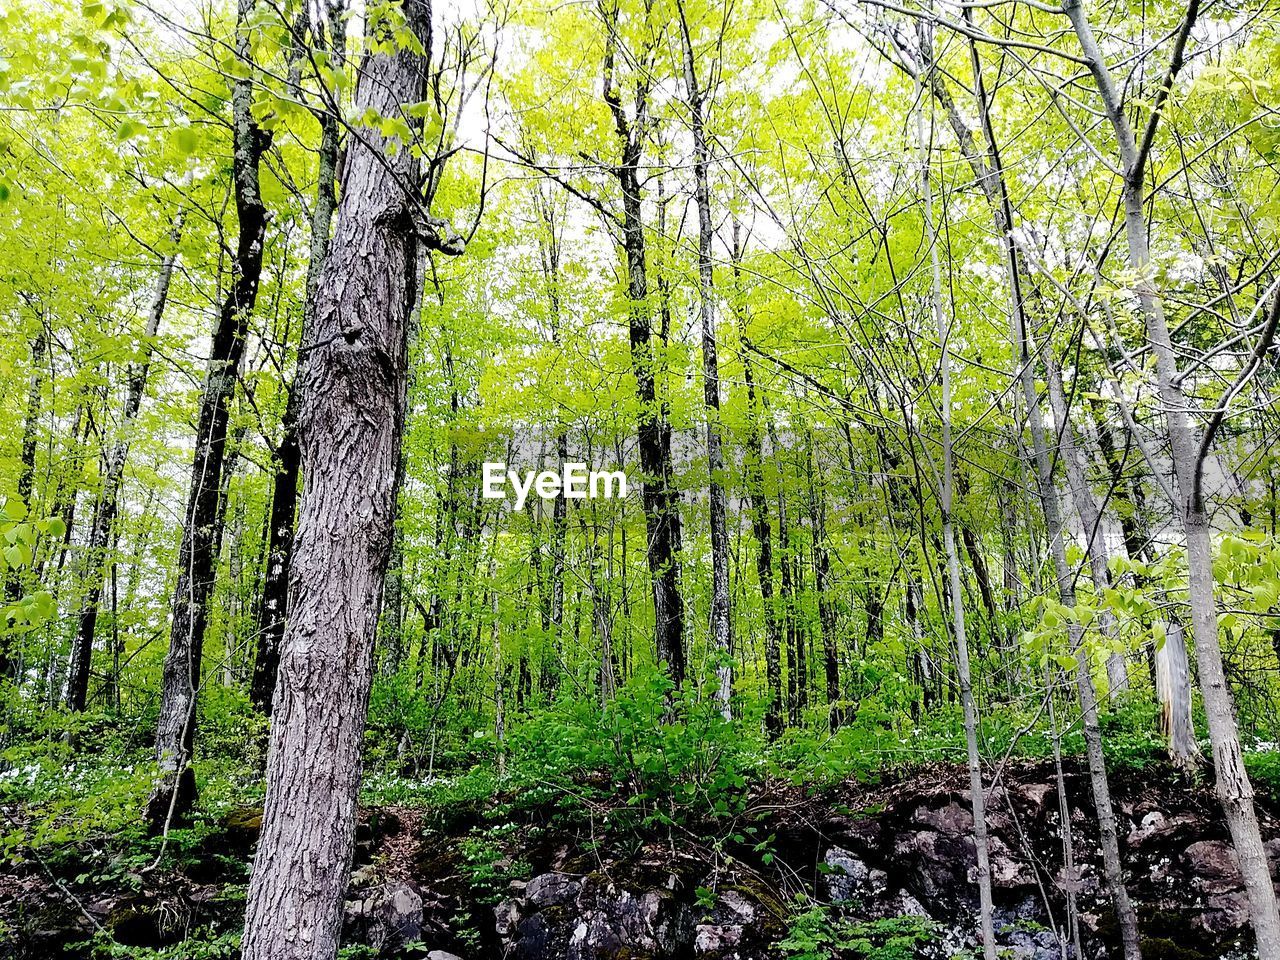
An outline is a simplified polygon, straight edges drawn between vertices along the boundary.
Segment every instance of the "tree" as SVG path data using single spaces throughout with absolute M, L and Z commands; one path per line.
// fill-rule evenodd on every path
M 191 764 L 195 742 L 199 693 L 202 682 L 203 649 L 225 503 L 221 495 L 227 452 L 229 410 L 244 352 L 249 321 L 258 294 L 268 213 L 262 197 L 259 166 L 271 138 L 254 119 L 252 79 L 247 70 L 232 83 L 233 177 L 238 228 L 232 263 L 232 283 L 217 315 L 201 399 L 178 565 L 178 579 L 173 596 L 169 650 L 165 659 L 155 751 L 160 776 L 147 803 L 146 820 L 157 830 L 187 815 L 194 802 L 197 788 Z M 238 0 L 235 51 L 244 68 L 249 67 L 251 35 L 248 20 L 255 7 L 255 0 Z
M 245 960 L 326 959 L 337 955 L 353 845 L 361 764 L 360 749 L 367 710 L 379 607 L 392 542 L 399 454 L 405 419 L 408 320 L 424 280 L 416 274 L 417 243 L 447 254 L 461 254 L 462 240 L 425 210 L 419 188 L 421 171 L 411 144 L 422 123 L 410 107 L 423 101 L 431 47 L 431 7 L 428 0 L 406 0 L 402 8 L 386 8 L 366 26 L 373 44 L 361 62 L 355 83 L 354 108 L 392 122 L 394 135 L 367 128 L 353 134 L 341 176 L 337 227 L 317 282 L 299 426 L 305 488 L 290 580 L 290 616 L 285 626 L 273 709 L 263 826 L 250 883 L 243 948 Z

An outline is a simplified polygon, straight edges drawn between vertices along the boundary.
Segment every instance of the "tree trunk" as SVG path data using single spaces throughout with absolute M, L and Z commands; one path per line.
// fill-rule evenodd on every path
M 1099 600 L 1111 584 L 1108 552 L 1101 526 L 1101 512 L 1088 483 L 1085 458 L 1075 436 L 1057 362 L 1050 349 L 1045 351 L 1044 361 L 1050 401 L 1058 437 L 1058 444 L 1065 466 L 1070 492 L 1082 525 L 1094 588 Z M 1111 696 L 1128 689 L 1127 669 L 1123 655 L 1113 651 L 1109 654 L 1106 664 Z M 1104 636 L 1114 640 L 1116 626 L 1114 616 L 1104 607 L 1099 616 Z
M 783 702 L 781 668 L 782 626 L 775 599 L 772 538 L 768 499 L 765 487 L 763 438 L 759 422 L 760 411 L 750 353 L 750 344 L 741 305 L 740 272 L 741 251 L 739 225 L 735 218 L 733 225 L 733 239 L 732 258 L 735 298 L 740 338 L 746 348 L 742 355 L 744 381 L 747 399 L 746 471 L 752 532 L 757 545 L 756 570 L 765 623 L 765 665 L 767 696 L 765 719 L 765 732 L 770 739 L 777 738 L 783 731 Z M 789 670 L 794 687 L 794 653 Z
M 724 719 L 730 719 L 733 672 L 726 493 L 723 482 L 725 467 L 721 436 L 719 382 L 714 310 L 712 228 L 708 175 L 709 154 L 704 131 L 704 100 L 697 74 L 692 40 L 683 1 L 677 0 L 684 50 L 684 70 L 694 147 L 695 198 L 699 222 L 698 243 L 699 309 L 703 366 L 703 384 L 709 481 L 709 513 L 712 567 L 712 591 L 710 611 L 710 635 L 716 654 L 717 699 Z
M 946 558 L 953 632 L 956 646 L 958 681 L 963 713 L 976 855 L 976 879 L 979 890 L 980 912 L 979 917 L 984 960 L 996 960 L 993 901 L 991 880 L 990 851 L 978 739 L 978 716 L 973 690 L 966 632 L 962 582 L 952 514 L 954 482 L 954 455 L 952 443 L 950 365 L 950 326 L 944 314 L 936 232 L 933 227 L 930 164 L 922 110 L 917 115 L 917 131 L 921 153 L 926 239 L 930 247 L 931 273 L 931 304 L 941 347 L 940 367 L 942 391 L 941 402 L 943 471 L 940 504 L 943 539 Z
M 288 582 L 294 542 L 301 454 L 298 441 L 299 389 L 305 367 L 305 356 L 300 350 L 296 370 L 288 388 L 281 438 L 273 458 L 273 489 L 269 523 L 266 569 L 257 615 L 256 646 L 249 697 L 260 712 L 270 715 L 279 662 L 279 647 L 288 614 Z M 340 134 L 338 117 L 330 109 L 320 115 L 321 131 L 317 172 L 316 198 L 310 226 L 309 258 L 305 283 L 301 343 L 309 343 L 309 329 L 313 325 L 316 288 L 328 249 L 332 218 L 336 204 L 335 181 Z M 345 54 L 344 4 L 330 0 L 327 21 L 328 48 L 335 62 L 341 62 Z
M 263 825 L 249 890 L 243 949 L 244 960 L 332 960 L 337 954 L 353 846 L 360 773 L 360 748 L 367 712 L 380 600 L 393 536 L 399 455 L 406 407 L 408 318 L 420 284 L 415 256 L 424 214 L 415 195 L 420 165 L 406 143 L 392 151 L 377 133 L 367 130 L 350 144 L 342 172 L 338 225 L 318 282 L 299 424 L 305 487 L 290 578 L 289 608 L 275 693 Z M 423 54 L 399 45 L 394 53 L 369 53 L 360 66 L 352 109 L 390 117 L 427 98 L 431 8 L 427 0 L 407 0 L 403 7 L 406 24 L 421 43 Z M 460 253 L 460 242 L 423 231 L 423 240 L 448 253 Z
M 640 174 L 643 140 L 643 123 L 627 117 L 613 78 L 618 33 L 615 8 L 607 28 L 603 94 L 613 113 L 621 157 L 613 171 L 621 187 L 623 212 L 621 230 L 628 285 L 628 327 L 630 352 L 640 410 L 637 433 L 642 474 L 642 504 L 646 521 L 647 544 L 646 555 L 652 583 L 655 619 L 655 651 L 658 662 L 665 662 L 670 678 L 678 688 L 686 676 L 686 656 L 683 639 L 684 615 L 680 584 L 681 523 L 678 492 L 672 488 L 671 429 L 657 395 L 656 358 L 652 346 Z M 645 92 L 637 90 L 637 114 L 646 112 Z
M 195 779 L 191 767 L 204 637 L 211 598 L 224 505 L 220 497 L 227 444 L 228 413 L 244 351 L 247 328 L 259 287 L 267 214 L 260 191 L 259 162 L 270 140 L 252 120 L 252 80 L 236 79 L 232 93 L 234 153 L 233 168 L 238 227 L 232 284 L 218 314 L 201 400 L 195 450 L 178 559 L 178 579 L 173 598 L 169 650 L 165 657 L 155 751 L 161 774 L 147 805 L 146 818 L 154 830 L 185 816 L 195 801 Z M 236 38 L 237 56 L 247 65 L 250 60 L 250 29 L 247 23 L 254 0 L 239 0 Z
M 1038 493 L 1045 520 L 1060 600 L 1064 606 L 1075 607 L 1073 576 L 1067 561 L 1061 512 L 1034 379 L 1034 365 L 1028 343 L 1029 334 L 1022 289 L 1018 250 L 1013 235 L 1013 216 L 999 152 L 991 122 L 976 43 L 971 38 L 970 45 L 980 117 L 988 148 L 988 169 L 997 201 L 992 208 L 1005 252 L 1005 265 L 1010 292 L 1010 318 L 1011 332 L 1033 448 Z M 1141 960 L 1137 919 L 1125 882 L 1119 851 L 1118 834 L 1103 753 L 1091 659 L 1083 644 L 1082 626 L 1073 622 L 1068 629 L 1071 654 L 1076 660 L 1076 682 L 1082 710 L 1082 722 L 1105 876 L 1117 917 L 1126 960 Z M 972 25 L 973 10 L 965 7 L 964 16 Z M 1063 430 L 1069 442 L 1070 423 Z
M 1136 276 L 1135 287 L 1155 365 L 1158 392 L 1165 415 L 1178 502 L 1173 504 L 1185 531 L 1192 627 L 1202 694 L 1214 756 L 1215 785 L 1233 841 L 1250 904 L 1250 913 L 1260 960 L 1280 960 L 1280 914 L 1253 801 L 1253 789 L 1243 763 L 1232 694 L 1226 680 L 1218 634 L 1210 527 L 1198 486 L 1202 441 L 1188 416 L 1188 402 L 1179 384 L 1177 356 L 1158 291 L 1153 281 L 1144 193 L 1144 154 L 1155 128 L 1151 126 L 1140 150 L 1124 106 L 1080 0 L 1064 0 L 1063 9 L 1072 24 L 1116 138 L 1123 171 L 1123 200 L 1129 267 Z M 1180 66 L 1182 49 L 1199 7 L 1193 0 L 1178 39 L 1172 70 Z
M 153 290 L 143 336 L 141 359 L 129 371 L 126 397 L 115 442 L 106 460 L 100 493 L 95 505 L 86 553 L 84 596 L 73 642 L 68 676 L 66 706 L 73 711 L 83 711 L 86 705 L 94 639 L 106 571 L 106 555 L 118 506 L 118 497 L 133 423 L 139 411 L 147 380 L 154 341 L 165 309 L 182 227 L 183 213 L 178 212 L 169 238 L 174 250 L 163 257 Z
M 23 427 L 17 493 L 24 506 L 32 507 L 36 445 L 36 433 L 43 402 L 44 366 L 48 348 L 48 339 L 42 316 L 41 327 L 31 345 L 31 372 L 28 387 L 27 409 Z M 16 682 L 18 678 L 18 660 L 13 657 L 11 646 L 12 636 L 6 630 L 0 637 L 0 681 Z M 4 576 L 4 599 L 7 605 L 23 600 L 24 582 L 18 571 L 10 568 Z
M 832 732 L 839 728 L 844 719 L 841 707 L 841 696 L 836 614 L 830 594 L 830 560 L 826 537 L 826 512 L 825 495 L 816 481 L 817 469 L 813 457 L 811 432 L 805 427 L 808 485 L 808 501 L 813 540 L 814 585 L 817 599 L 819 627 L 822 640 L 825 689 L 828 706 L 828 723 Z

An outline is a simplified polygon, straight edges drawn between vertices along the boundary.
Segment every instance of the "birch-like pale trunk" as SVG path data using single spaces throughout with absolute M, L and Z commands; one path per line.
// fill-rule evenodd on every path
M 924 202 L 924 231 L 930 250 L 931 281 L 930 298 L 940 346 L 942 450 L 943 468 L 940 508 L 957 663 L 958 684 L 962 703 L 977 865 L 976 877 L 979 890 L 980 924 L 984 960 L 996 960 L 993 899 L 991 883 L 990 850 L 978 738 L 978 715 L 973 689 L 965 622 L 963 587 L 953 521 L 954 461 L 951 413 L 950 348 L 951 329 L 943 305 L 940 267 L 937 249 L 937 236 L 934 228 L 929 144 L 926 136 L 923 110 L 916 115 L 918 141 L 922 157 L 921 177 Z
M 1111 586 L 1109 555 L 1101 525 L 1101 511 L 1088 482 L 1086 459 L 1075 434 L 1057 362 L 1050 349 L 1045 351 L 1044 362 L 1051 409 L 1054 417 L 1059 450 L 1065 466 L 1069 490 L 1084 531 L 1086 551 L 1095 590 L 1099 597 Z M 1127 668 L 1123 656 L 1114 651 L 1109 654 L 1106 663 L 1110 691 L 1113 696 L 1128 688 Z M 1104 607 L 1098 615 L 1102 631 L 1107 638 L 1114 638 L 1116 625 L 1114 616 Z
M 1121 97 L 1080 0 L 1064 0 L 1063 9 L 1071 22 L 1118 144 L 1122 175 L 1123 209 L 1129 262 L 1150 349 L 1154 357 L 1158 396 L 1165 415 L 1174 478 L 1177 487 L 1174 506 L 1184 531 L 1187 558 L 1190 612 L 1203 701 L 1214 755 L 1215 789 L 1221 802 L 1246 889 L 1260 960 L 1280 960 L 1280 913 L 1257 818 L 1252 785 L 1244 766 L 1231 689 L 1227 682 L 1219 640 L 1213 569 L 1213 548 L 1207 512 L 1199 488 L 1203 433 L 1190 422 L 1187 399 L 1180 386 L 1177 354 L 1153 277 L 1143 182 L 1146 156 L 1156 127 L 1150 125 L 1140 147 L 1136 139 Z M 1182 51 L 1199 7 L 1193 0 L 1177 39 L 1168 83 L 1182 62 Z
M 1010 334 L 1031 437 L 1038 495 L 1046 525 L 1059 599 L 1068 609 L 1075 606 L 1073 574 L 1067 561 L 1062 516 L 1034 377 L 1035 365 L 1029 342 L 1018 247 L 1013 234 L 1013 210 L 994 133 L 976 42 L 969 41 L 978 111 L 987 148 L 988 196 L 995 198 L 992 207 L 1004 254 L 1003 261 L 1010 293 Z M 1118 829 L 1109 789 L 1090 655 L 1084 645 L 1082 625 L 1074 621 L 1068 627 L 1069 648 L 1076 661 L 1076 682 L 1082 713 L 1082 723 L 1105 876 L 1120 930 L 1125 960 L 1140 960 L 1141 955 L 1137 916 L 1125 883 L 1119 848 Z M 974 10 L 966 6 L 964 16 L 972 26 Z

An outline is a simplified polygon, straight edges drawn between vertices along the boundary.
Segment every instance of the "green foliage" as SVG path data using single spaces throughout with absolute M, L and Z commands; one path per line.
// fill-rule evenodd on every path
M 525 879 L 529 876 L 529 865 L 504 851 L 503 841 L 517 838 L 517 828 L 513 823 L 487 830 L 464 839 L 460 845 L 462 856 L 461 868 L 466 879 L 474 902 L 481 905 L 492 905 L 509 895 L 509 885 L 512 880 Z
M 628 803 L 641 808 L 652 822 L 663 823 L 692 816 L 724 817 L 741 811 L 749 772 L 758 767 L 760 745 L 723 717 L 714 701 L 698 694 L 692 685 L 677 693 L 665 672 L 648 667 L 639 670 L 603 710 L 593 702 L 564 700 L 555 708 L 523 725 L 511 738 L 513 776 L 538 781 L 590 781 L 603 774 L 609 782 L 626 793 Z
M 1261 794 L 1266 796 L 1273 802 L 1280 801 L 1280 750 L 1274 749 L 1249 750 L 1244 753 L 1245 768 L 1256 790 Z
M 232 960 L 240 956 L 241 935 L 239 931 L 222 933 L 212 930 L 193 930 L 190 935 L 174 946 L 162 948 L 150 948 L 119 944 L 107 933 L 100 934 L 80 947 L 87 951 L 84 955 L 92 960 Z
M 794 960 L 841 960 L 845 958 L 859 958 L 863 960 L 914 960 L 922 947 L 937 939 L 937 924 L 929 918 L 914 916 L 903 916 L 863 922 L 833 917 L 829 907 L 816 904 L 804 909 L 806 902 L 800 899 L 795 904 L 797 911 L 789 920 L 787 935 L 775 945 L 785 956 Z

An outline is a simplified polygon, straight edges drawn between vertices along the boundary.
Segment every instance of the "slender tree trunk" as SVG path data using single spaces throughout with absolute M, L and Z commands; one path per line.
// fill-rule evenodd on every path
M 1058 437 L 1058 444 L 1065 466 L 1069 489 L 1083 528 L 1093 584 L 1099 598 L 1111 585 L 1109 555 L 1101 525 L 1101 512 L 1088 483 L 1085 458 L 1075 436 L 1057 362 L 1051 350 L 1046 350 L 1044 360 L 1049 397 Z M 1113 696 L 1128 688 L 1127 668 L 1123 656 L 1114 651 L 1109 654 L 1106 662 L 1110 691 Z M 1100 614 L 1102 632 L 1109 639 L 1115 639 L 1115 617 L 1105 607 Z
M 954 482 L 954 458 L 951 417 L 950 344 L 951 329 L 944 312 L 936 233 L 933 226 L 930 160 L 923 111 L 917 111 L 917 132 L 921 151 L 926 240 L 929 244 L 931 265 L 931 303 L 941 348 L 940 360 L 943 476 L 940 503 L 943 539 L 946 556 L 952 623 L 957 654 L 957 668 L 965 734 L 976 854 L 976 879 L 979 890 L 981 939 L 984 960 L 996 960 L 996 950 L 990 860 L 990 848 L 986 818 L 986 805 L 978 740 L 978 716 L 973 690 L 966 632 L 962 582 L 952 514 Z
M 281 438 L 273 458 L 273 490 L 270 514 L 265 578 L 257 612 L 256 645 L 249 697 L 260 712 L 270 715 L 279 662 L 279 649 L 288 613 L 288 581 L 294 543 L 301 455 L 298 440 L 299 397 L 306 357 L 300 350 L 296 369 L 288 388 Z M 301 342 L 307 344 L 314 316 L 316 288 L 328 250 L 332 219 L 336 204 L 335 181 L 340 134 L 338 118 L 331 109 L 320 115 L 321 135 L 318 160 L 316 197 L 310 227 L 310 246 L 304 296 Z M 328 49 L 335 62 L 341 63 L 345 54 L 345 5 L 337 0 L 328 0 L 327 34 Z
M 460 240 L 431 233 L 416 195 L 420 165 L 407 143 L 392 151 L 379 135 L 368 130 L 350 145 L 342 172 L 337 229 L 318 282 L 299 424 L 305 487 L 290 580 L 289 606 L 274 702 L 263 825 L 250 885 L 243 945 L 244 960 L 333 960 L 337 952 L 353 846 L 360 773 L 360 748 L 367 712 L 380 600 L 392 541 L 406 398 L 409 315 L 422 279 L 416 275 L 417 236 L 448 253 L 461 253 Z M 421 43 L 421 53 L 400 44 L 393 53 L 370 53 L 362 62 L 355 85 L 354 109 L 395 117 L 406 105 L 424 102 L 431 47 L 431 8 L 427 0 L 407 0 L 402 8 L 406 25 Z
M 763 438 L 759 422 L 761 411 L 757 395 L 745 318 L 742 313 L 740 263 L 742 254 L 739 222 L 733 221 L 733 239 L 732 258 L 735 298 L 740 338 L 746 348 L 743 352 L 743 375 L 747 398 L 746 470 L 752 530 L 757 546 L 756 568 L 765 624 L 765 665 L 767 693 L 765 732 L 773 740 L 783 731 L 783 700 L 781 670 L 782 625 L 775 599 L 772 538 L 768 499 L 765 487 Z M 794 688 L 794 654 L 790 654 L 789 674 Z
M 1012 234 L 1013 217 L 1000 155 L 994 136 L 976 43 L 970 43 L 980 117 L 988 148 L 988 170 L 998 202 L 993 207 L 1005 252 L 1005 267 L 1010 290 L 1010 316 L 1011 332 L 1031 437 L 1039 497 L 1045 520 L 1060 600 L 1066 607 L 1075 607 L 1073 576 L 1067 561 L 1061 512 L 1035 384 L 1033 358 L 1030 350 L 1017 247 Z M 1098 823 L 1104 871 L 1118 920 L 1126 960 L 1141 960 L 1136 913 L 1129 897 L 1119 853 L 1118 833 L 1104 758 L 1090 656 L 1083 645 L 1083 630 L 1077 622 L 1069 625 L 1070 650 L 1076 661 L 1076 682 L 1082 709 L 1082 725 Z M 966 7 L 963 14 L 972 25 L 974 11 Z M 1064 428 L 1065 443 L 1070 442 L 1068 422 Z M 1072 452 L 1066 451 L 1069 464 Z
M 231 286 L 218 314 L 201 400 L 194 457 L 178 559 L 178 579 L 173 598 L 169 651 L 165 657 L 155 751 L 161 774 L 147 805 L 146 818 L 154 829 L 184 817 L 195 801 L 195 778 L 190 766 L 194 744 L 204 636 L 208 618 L 224 505 L 220 497 L 226 453 L 229 410 L 244 349 L 248 323 L 256 298 L 260 280 L 267 215 L 259 185 L 259 161 L 270 140 L 252 120 L 252 83 L 248 78 L 234 81 L 232 95 L 234 147 L 233 167 L 236 208 L 239 222 Z M 254 0 L 239 0 L 236 38 L 237 56 L 247 65 L 250 60 L 250 29 L 247 23 Z
M 723 718 L 730 719 L 733 674 L 726 491 L 724 487 L 725 467 L 721 436 L 719 382 L 713 292 L 713 236 L 708 178 L 709 153 L 704 132 L 704 98 L 697 74 L 693 45 L 683 1 L 677 0 L 684 50 L 684 70 L 694 147 L 695 198 L 699 222 L 698 245 L 699 296 L 707 457 L 709 473 L 709 504 L 712 565 L 712 591 L 710 613 L 710 634 L 716 653 L 717 698 Z
M 20 457 L 20 470 L 16 486 L 19 499 L 31 509 L 34 481 L 37 427 L 43 405 L 44 366 L 48 349 L 48 337 L 42 319 L 42 326 L 31 344 L 31 371 L 28 387 L 27 407 L 24 421 Z M 12 637 L 7 632 L 0 636 L 0 682 L 18 680 L 18 661 L 12 656 L 11 643 Z M 24 590 L 23 579 L 16 570 L 9 569 L 4 576 L 4 598 L 7 605 L 23 600 Z
M 174 250 L 163 257 L 153 290 L 143 336 L 141 359 L 129 370 L 126 396 L 115 442 L 108 455 L 103 473 L 101 490 L 95 505 L 86 552 L 84 596 L 72 645 L 67 687 L 66 706 L 73 711 L 83 711 L 86 705 L 94 639 L 107 565 L 107 551 L 118 506 L 119 492 L 133 423 L 139 412 L 147 381 L 153 346 L 165 308 L 177 253 L 176 249 L 182 229 L 183 213 L 178 212 L 169 238 Z
M 830 594 L 830 560 L 826 536 L 826 511 L 825 496 L 816 480 L 816 465 L 813 458 L 812 435 L 806 426 L 805 432 L 810 520 L 812 526 L 814 583 L 819 615 L 818 619 L 822 645 L 825 689 L 829 709 L 828 721 L 831 731 L 837 730 L 844 720 L 841 702 L 839 655 L 836 633 L 837 628 L 835 611 Z
M 1187 400 L 1179 384 L 1176 352 L 1152 274 L 1144 191 L 1144 154 L 1155 128 L 1150 127 L 1141 149 L 1135 138 L 1125 108 L 1080 0 L 1065 0 L 1063 8 L 1072 24 L 1117 140 L 1123 172 L 1123 202 L 1129 265 L 1137 279 L 1134 284 L 1155 364 L 1158 392 L 1165 415 L 1179 503 L 1173 505 L 1180 516 L 1185 533 L 1192 628 L 1202 694 L 1214 756 L 1216 793 L 1221 801 L 1245 885 L 1260 960 L 1280 960 L 1280 913 L 1255 810 L 1252 785 L 1244 766 L 1234 711 L 1234 699 L 1227 683 L 1219 640 L 1213 574 L 1211 533 L 1198 482 L 1201 456 L 1201 436 L 1189 419 Z M 1177 42 L 1170 77 L 1180 64 L 1183 45 L 1198 10 L 1198 3 L 1193 0 Z
M 683 637 L 684 615 L 680 583 L 681 524 L 678 492 L 672 488 L 671 428 L 657 394 L 656 359 L 652 344 L 640 173 L 642 159 L 647 90 L 637 90 L 637 118 L 627 118 L 614 78 L 618 29 L 616 8 L 605 25 L 607 34 L 603 76 L 603 95 L 612 112 L 621 153 L 619 164 L 612 169 L 621 187 L 623 211 L 621 229 L 628 284 L 628 331 L 632 366 L 639 404 L 638 443 L 642 474 L 642 501 L 646 522 L 647 544 L 646 554 L 654 599 L 656 657 L 665 664 L 675 686 L 682 686 L 687 670 Z

